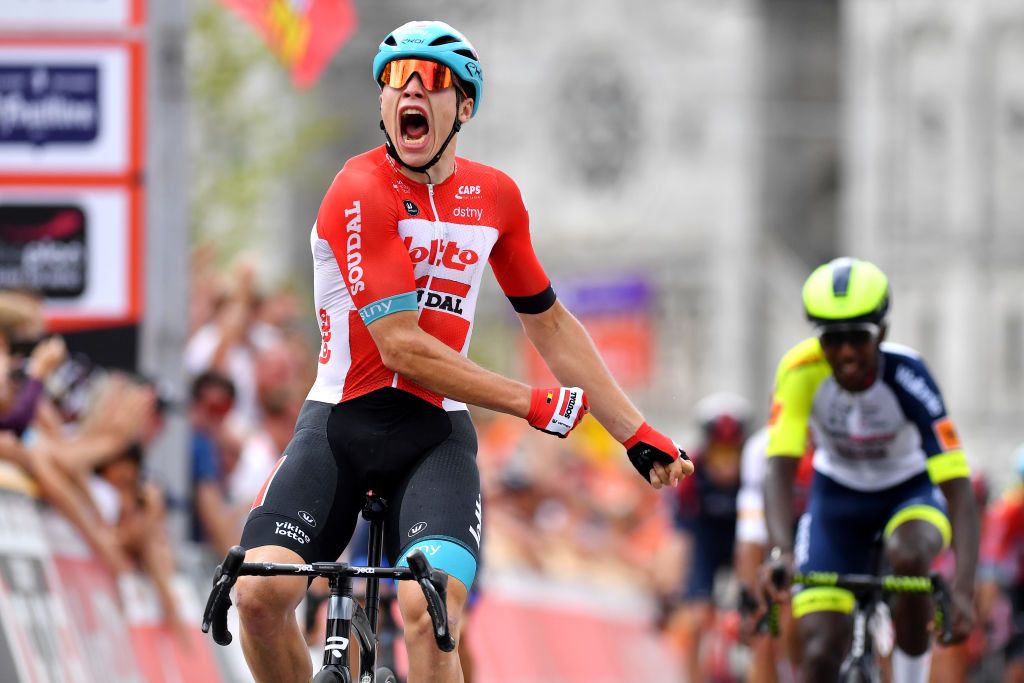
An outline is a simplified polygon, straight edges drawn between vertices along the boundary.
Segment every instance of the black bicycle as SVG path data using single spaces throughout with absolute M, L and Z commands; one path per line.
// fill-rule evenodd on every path
M 848 590 L 854 594 L 853 629 L 851 647 L 841 666 L 838 680 L 842 683 L 880 683 L 881 679 L 874 651 L 874 643 L 869 630 L 870 620 L 877 617 L 877 608 L 889 594 L 931 594 L 935 604 L 934 626 L 941 643 L 946 644 L 953 642 L 950 619 L 951 603 L 949 588 L 942 576 L 934 572 L 929 576 L 867 575 L 821 572 L 811 572 L 806 574 L 795 574 L 791 583 L 806 587 L 831 587 Z M 772 604 L 767 615 L 767 630 L 774 636 L 778 636 L 778 604 Z M 783 571 L 777 567 L 772 574 L 772 580 L 778 586 L 783 585 Z
M 432 568 L 423 553 L 417 550 L 408 555 L 408 568 L 381 567 L 384 542 L 383 518 L 387 503 L 379 495 L 369 493 L 364 504 L 363 515 L 371 524 L 367 566 L 356 566 L 341 562 L 320 562 L 308 564 L 244 563 L 245 550 L 238 546 L 231 548 L 222 564 L 217 567 L 211 592 L 204 613 L 202 628 L 204 633 L 212 632 L 213 639 L 220 645 L 228 645 L 233 639 L 227 627 L 227 614 L 231 605 L 230 592 L 238 576 L 292 576 L 325 577 L 329 583 L 329 591 L 323 666 L 313 679 L 313 683 L 351 683 L 352 679 L 347 657 L 351 630 L 355 631 L 355 641 L 360 650 L 359 683 L 397 683 L 397 678 L 389 667 L 377 666 L 378 620 L 380 601 L 379 583 L 381 579 L 412 580 L 417 582 L 425 596 L 437 646 L 444 652 L 454 651 L 455 642 L 449 631 L 446 602 L 447 573 Z M 365 609 L 353 598 L 352 583 L 354 578 L 366 579 Z

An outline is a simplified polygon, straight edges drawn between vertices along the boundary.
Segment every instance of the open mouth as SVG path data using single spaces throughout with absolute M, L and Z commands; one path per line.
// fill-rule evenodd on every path
M 422 111 L 415 109 L 407 109 L 400 114 L 400 128 L 402 140 L 407 144 L 414 145 L 424 142 L 429 132 L 429 126 L 427 118 Z

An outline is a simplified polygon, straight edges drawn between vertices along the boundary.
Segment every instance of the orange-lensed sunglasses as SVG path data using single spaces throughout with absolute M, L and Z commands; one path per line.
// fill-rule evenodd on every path
M 454 83 L 458 88 L 458 83 L 448 66 L 433 61 L 420 59 L 400 59 L 388 62 L 385 66 L 380 78 L 381 84 L 394 88 L 404 87 L 413 74 L 419 75 L 421 83 L 427 90 L 432 92 L 450 87 Z

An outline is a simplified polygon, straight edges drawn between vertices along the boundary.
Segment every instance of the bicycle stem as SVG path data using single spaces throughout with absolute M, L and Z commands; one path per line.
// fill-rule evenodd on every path
M 323 665 L 344 667 L 348 664 L 343 659 L 350 653 L 350 626 L 355 613 L 355 603 L 352 596 L 352 581 L 350 577 L 336 575 L 329 577 L 330 593 L 328 601 L 328 610 Z

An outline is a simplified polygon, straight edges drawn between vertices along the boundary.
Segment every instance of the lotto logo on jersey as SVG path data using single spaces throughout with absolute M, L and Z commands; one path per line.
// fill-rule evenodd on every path
M 480 258 L 478 252 L 468 249 L 461 249 L 455 241 L 449 241 L 442 244 L 441 240 L 431 240 L 429 248 L 421 246 L 412 247 L 412 236 L 407 236 L 403 241 L 414 264 L 425 261 L 434 265 L 442 265 L 447 268 L 459 271 L 465 270 L 466 266 L 477 263 Z
M 331 357 L 331 350 L 329 346 L 332 337 L 331 330 L 331 320 L 326 308 L 320 308 L 319 312 L 320 328 L 322 341 L 321 352 L 318 359 L 321 364 L 325 364 L 329 362 Z

